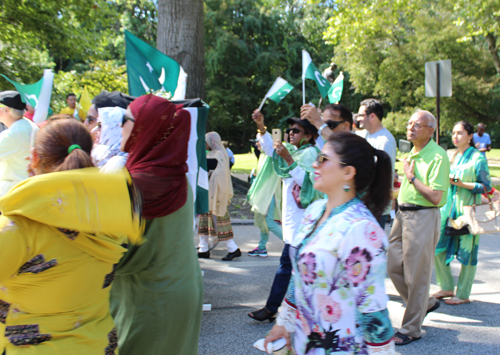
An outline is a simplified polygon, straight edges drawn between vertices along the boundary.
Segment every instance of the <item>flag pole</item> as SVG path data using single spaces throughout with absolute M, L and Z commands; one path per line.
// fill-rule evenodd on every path
M 261 103 L 258 109 L 260 111 L 262 108 L 267 98 L 268 97 L 264 97 L 264 98 Z
M 305 96 L 305 78 L 303 78 L 303 86 L 302 84 L 303 92 L 303 104 L 304 106 L 306 101 Z

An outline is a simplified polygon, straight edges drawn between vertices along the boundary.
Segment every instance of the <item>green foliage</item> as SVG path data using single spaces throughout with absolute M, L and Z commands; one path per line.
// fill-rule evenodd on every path
M 74 71 L 65 72 L 61 71 L 57 73 L 54 78 L 54 85 L 52 97 L 52 108 L 57 114 L 66 104 L 65 100 L 68 93 L 75 93 L 79 99 L 85 85 L 91 98 L 99 94 L 102 90 L 128 92 L 128 85 L 125 65 L 118 65 L 113 61 L 97 61 L 92 63 L 90 69 L 81 73 Z
M 268 101 L 263 110 L 268 128 L 280 127 L 284 129 L 286 118 L 299 115 L 302 98 L 302 49 L 308 50 L 314 62 L 321 70 L 328 66 L 333 52 L 333 46 L 325 44 L 321 36 L 326 27 L 327 9 L 308 5 L 304 1 L 224 0 L 205 0 L 205 34 L 206 52 L 207 100 L 211 107 L 208 125 L 210 130 L 217 130 L 224 139 L 234 143 L 231 148 L 237 152 L 248 151 L 249 147 L 248 139 L 255 137 L 255 127 L 250 114 L 256 109 L 276 78 L 281 76 L 296 88 L 287 97 L 278 104 Z M 320 96 L 313 81 L 307 83 L 307 100 L 317 104 Z
M 452 62 L 453 97 L 441 99 L 441 126 L 445 132 L 451 129 L 455 122 L 465 119 L 473 123 L 483 122 L 493 122 L 498 114 L 498 86 L 500 82 L 485 46 L 472 41 L 468 42 L 458 41 L 468 32 L 452 23 L 457 16 L 451 1 L 434 2 L 430 1 L 415 2 L 407 0 L 394 0 L 374 1 L 356 0 L 348 1 L 343 0 L 336 2 L 335 15 L 331 17 L 325 38 L 335 44 L 335 59 L 349 72 L 351 81 L 356 92 L 364 96 L 371 96 L 381 100 L 390 113 L 385 122 L 396 136 L 402 134 L 403 127 L 399 127 L 417 107 L 435 112 L 435 98 L 425 98 L 425 62 L 450 58 Z

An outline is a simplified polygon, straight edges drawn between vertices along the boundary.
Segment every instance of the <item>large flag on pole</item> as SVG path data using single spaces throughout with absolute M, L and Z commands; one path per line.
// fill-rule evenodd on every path
M 187 176 L 193 191 L 195 214 L 208 213 L 208 178 L 206 154 L 205 133 L 205 129 L 209 108 L 205 103 L 196 107 L 183 107 L 191 114 L 191 130 L 188 145 L 188 160 L 187 158 L 188 169 Z M 173 102 L 176 103 L 183 103 L 181 102 Z
M 327 97 L 330 84 L 327 79 L 323 77 L 312 61 L 311 57 L 307 51 L 303 50 L 302 53 L 302 57 L 303 71 L 302 78 L 304 83 L 306 79 L 310 79 L 315 81 L 320 92 L 322 97 Z
M 330 103 L 338 103 L 340 100 L 342 95 L 344 82 L 343 84 L 344 79 L 343 72 L 340 72 L 339 76 L 336 78 L 334 82 L 330 88 L 328 92 L 328 95 Z
M 51 69 L 45 69 L 43 76 L 37 83 L 27 85 L 22 83 L 15 82 L 4 75 L 0 74 L 3 77 L 15 86 L 16 90 L 20 93 L 22 101 L 27 104 L 31 105 L 35 110 L 33 120 L 36 124 L 42 122 L 47 119 L 51 98 L 54 74 Z
M 292 89 L 293 91 L 293 86 L 288 83 L 287 81 L 280 77 L 278 77 L 275 81 L 272 86 L 267 93 L 264 98 L 259 108 L 260 111 L 266 99 L 268 98 L 276 103 L 279 103 Z
M 171 100 L 181 100 L 185 98 L 187 75 L 179 64 L 174 60 L 138 38 L 128 31 L 125 31 L 126 49 L 126 57 L 128 80 L 129 94 L 133 96 L 140 96 L 151 92 L 160 91 L 164 91 L 168 92 L 172 95 Z

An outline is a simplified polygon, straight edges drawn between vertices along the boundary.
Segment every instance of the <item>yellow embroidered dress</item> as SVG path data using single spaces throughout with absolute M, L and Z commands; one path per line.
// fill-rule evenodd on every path
M 114 274 L 114 266 L 126 251 L 122 244 L 139 241 L 143 227 L 140 217 L 140 202 L 128 174 L 106 175 L 98 173 L 97 169 L 80 169 L 36 176 L 16 185 L 9 193 L 0 199 L 0 320 L 0 354 L 5 350 L 8 355 L 101 354 L 118 354 L 116 330 L 109 309 L 109 293 Z

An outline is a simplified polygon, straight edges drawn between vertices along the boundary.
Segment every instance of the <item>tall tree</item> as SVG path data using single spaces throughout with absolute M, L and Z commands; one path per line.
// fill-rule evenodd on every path
M 157 48 L 162 52 L 174 59 L 182 66 L 188 75 L 187 82 L 186 97 L 191 98 L 200 97 L 205 100 L 205 55 L 204 32 L 204 23 L 203 0 L 158 0 Z

